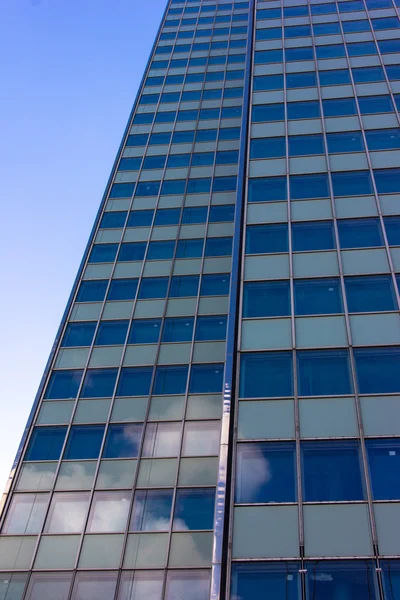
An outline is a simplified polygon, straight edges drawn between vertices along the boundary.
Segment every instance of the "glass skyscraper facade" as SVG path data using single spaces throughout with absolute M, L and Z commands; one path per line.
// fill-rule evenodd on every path
M 400 55 L 399 0 L 258 1 L 172 0 L 167 7 L 49 360 L 3 497 L 0 527 L 0 600 L 400 600 L 400 581 Z

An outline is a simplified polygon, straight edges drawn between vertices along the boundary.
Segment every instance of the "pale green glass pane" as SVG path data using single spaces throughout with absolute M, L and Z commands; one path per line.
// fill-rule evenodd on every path
M 332 251 L 333 252 L 312 252 L 301 254 L 294 254 L 293 261 L 294 275 L 297 277 L 324 276 L 333 276 L 339 274 L 339 268 L 338 264 L 337 253 Z
M 80 400 L 77 405 L 77 409 L 74 418 L 74 423 L 94 423 L 99 422 L 99 423 L 107 421 L 108 414 L 110 409 L 111 400 Z
M 79 567 L 90 568 L 117 568 L 120 563 L 124 537 L 121 533 L 117 535 L 85 535 L 80 557 L 79 562 Z
M 17 490 L 27 490 L 38 491 L 50 489 L 53 485 L 55 476 L 55 472 L 57 468 L 57 463 L 25 463 L 22 467 L 17 486 Z
M 120 422 L 127 421 L 131 422 L 138 421 L 143 421 L 145 417 L 148 399 L 146 398 L 123 398 L 119 399 L 116 399 L 113 408 L 111 416 L 111 421 L 116 421 Z
M 394 314 L 382 314 L 354 315 L 350 316 L 350 323 L 353 341 L 353 345 L 373 345 L 396 344 L 400 344 L 400 315 Z
M 218 474 L 218 457 L 211 457 L 209 458 L 185 458 L 181 459 L 178 483 L 180 485 L 216 485 Z
M 174 486 L 176 478 L 177 460 L 178 459 L 173 458 L 169 459 L 142 459 L 140 463 L 137 485 L 143 487 L 166 486 Z
M 400 435 L 400 396 L 385 396 L 381 397 L 369 397 L 361 398 L 361 406 L 365 435 Z
M 20 537 L 0 537 L 0 569 L 25 569 L 29 568 L 32 559 L 37 538 L 36 536 L 24 537 L 18 536 Z
M 166 566 L 168 542 L 168 534 L 133 534 L 128 536 L 128 541 L 124 561 L 124 568 L 137 568 L 162 567 Z
M 42 537 L 40 543 L 34 566 L 38 569 L 60 569 L 73 568 L 75 563 L 80 539 L 80 535 L 67 535 L 65 536 L 48 536 Z
M 294 415 L 294 404 L 293 400 L 273 400 L 269 401 L 239 401 L 238 426 L 238 439 L 266 439 L 293 438 L 295 434 Z
M 102 460 L 100 466 L 96 484 L 96 488 L 103 488 L 107 489 L 120 488 L 132 488 L 137 464 L 137 460 L 109 460 L 111 461 Z
M 343 316 L 336 316 L 332 317 L 316 317 L 296 318 L 295 321 L 297 346 L 306 348 L 317 347 L 335 347 L 347 345 L 347 340 L 345 320 Z
M 60 468 L 55 488 L 58 490 L 70 490 L 75 489 L 79 490 L 86 489 L 90 489 L 92 486 L 97 463 L 96 461 L 77 461 L 75 462 L 62 462 Z
M 357 415 L 353 398 L 328 398 L 324 399 L 303 399 L 299 401 L 300 419 L 300 432 L 302 437 L 354 437 L 358 435 Z
M 221 418 L 222 414 L 222 391 L 221 394 L 205 395 L 189 395 L 186 416 L 187 419 L 210 419 Z
M 193 361 L 198 362 L 225 361 L 225 348 L 226 344 L 225 341 L 221 342 L 215 342 L 198 342 L 194 344 Z
M 211 565 L 212 555 L 213 534 L 210 532 L 200 533 L 173 533 L 172 535 L 169 562 L 169 567 L 203 567 Z
M 265 349 L 279 349 L 292 347 L 291 323 L 291 319 L 259 319 L 255 320 L 247 320 L 242 322 L 242 350 L 256 349 L 260 350 Z
M 37 420 L 37 424 L 43 425 L 54 424 L 60 424 L 69 423 L 72 412 L 74 406 L 74 402 L 68 401 L 62 401 L 60 402 L 44 402 L 41 407 Z
M 389 272 L 389 265 L 385 249 L 361 249 L 359 250 L 349 250 L 340 252 L 342 256 L 343 270 L 345 275 L 375 273 L 381 273 Z
M 184 412 L 185 396 L 156 397 L 156 396 L 151 399 L 149 414 L 149 420 L 179 420 L 183 418 Z
M 380 504 L 374 503 L 374 510 L 377 529 L 379 549 L 381 554 L 386 555 L 400 555 L 400 505 L 397 503 L 387 503 Z
M 24 589 L 27 581 L 28 575 L 27 573 L 2 573 L 0 576 L 0 600 L 21 600 L 23 595 Z

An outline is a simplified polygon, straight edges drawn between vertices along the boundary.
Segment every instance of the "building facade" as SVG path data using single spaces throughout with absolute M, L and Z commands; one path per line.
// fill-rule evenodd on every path
M 400 134 L 400 0 L 260 1 L 171 0 L 167 7 L 86 250 L 3 497 L 0 527 L 0 600 L 398 600 L 400 596 Z

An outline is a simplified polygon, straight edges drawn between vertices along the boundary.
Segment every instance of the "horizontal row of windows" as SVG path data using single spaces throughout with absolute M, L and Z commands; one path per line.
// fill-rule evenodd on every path
M 312 16 L 336 13 L 344 13 L 360 11 L 368 11 L 376 9 L 393 8 L 399 4 L 393 4 L 391 0 L 365 0 L 365 5 L 363 0 L 348 0 L 350 1 L 328 2 L 321 4 L 313 3 L 308 6 L 307 4 L 290 7 L 283 7 L 283 17 L 309 16 L 309 10 Z M 257 20 L 268 19 L 274 19 L 282 17 L 282 13 L 280 8 L 273 8 L 271 9 L 258 9 L 256 13 Z
M 341 34 L 341 28 L 339 22 L 330 23 L 313 24 L 313 26 L 306 24 L 291 26 L 284 26 L 282 36 L 282 27 L 274 27 L 256 30 L 256 41 L 260 41 L 274 39 L 280 39 L 284 36 L 287 39 L 301 37 L 310 37 L 313 31 L 314 35 L 329 34 Z M 396 29 L 400 28 L 400 19 L 396 16 L 379 18 L 372 18 L 370 22 L 373 30 L 377 31 L 389 29 Z M 369 22 L 367 19 L 368 27 L 365 29 L 353 29 L 347 25 L 350 23 L 357 23 L 357 21 L 343 22 L 343 29 L 345 32 L 370 30 Z M 322 50 L 325 46 L 316 46 L 317 58 L 327 58 L 324 54 L 318 57 L 318 52 Z M 339 2 L 339 7 L 342 5 Z
M 158 46 L 155 52 L 155 56 L 174 53 L 175 54 L 195 52 L 207 52 L 210 50 L 221 50 L 229 48 L 246 48 L 247 44 L 247 39 L 232 39 L 229 41 L 223 41 L 201 42 L 190 44 L 180 44 L 164 46 Z
M 208 210 L 208 206 L 198 206 L 173 209 L 159 209 L 155 211 L 151 209 L 139 210 L 130 211 L 127 223 L 127 227 L 134 227 L 151 226 L 154 220 L 154 226 L 176 224 L 180 222 L 183 224 L 197 224 L 209 222 L 212 223 L 233 221 L 234 217 L 235 205 L 231 204 L 225 205 L 212 205 Z M 112 211 L 103 213 L 99 228 L 119 228 L 124 226 L 128 212 L 126 211 Z M 227 151 L 236 158 L 238 152 L 234 151 Z M 153 157 L 159 159 L 165 160 L 165 157 Z M 174 155 L 185 157 L 191 155 Z M 214 153 L 203 153 L 206 155 Z M 156 218 L 154 219 L 154 214 L 156 214 Z
M 167 17 L 171 15 L 191 14 L 204 13 L 206 12 L 240 10 L 247 9 L 249 8 L 249 2 L 237 2 L 233 3 L 209 4 L 204 4 L 197 6 L 192 7 L 188 6 L 184 8 L 170 8 L 167 14 Z
M 169 132 L 146 134 L 133 134 L 128 136 L 126 144 L 127 147 L 139 147 L 148 145 L 167 145 L 170 143 L 174 144 L 178 143 L 207 142 L 216 141 L 218 136 L 218 141 L 230 141 L 240 139 L 240 127 L 227 127 L 219 129 L 214 128 L 212 129 L 205 129 L 182 131 Z
M 162 321 L 159 317 L 155 319 L 133 319 L 127 340 L 127 344 L 149 344 L 158 343 L 160 337 Z M 195 341 L 225 340 L 226 335 L 227 315 L 217 315 L 215 316 L 198 316 L 196 324 Z M 194 317 L 171 317 L 164 320 L 161 342 L 186 342 L 192 340 L 194 327 Z M 98 346 L 125 344 L 130 322 L 126 320 L 115 320 L 113 321 L 102 321 L 99 325 L 94 344 Z M 90 346 L 93 341 L 97 322 L 80 322 L 78 323 L 69 323 L 60 347 Z
M 364 56 L 372 54 L 377 54 L 377 49 L 374 42 L 358 42 L 356 43 L 348 43 L 346 46 L 341 43 L 336 43 L 332 45 L 306 46 L 295 48 L 261 50 L 254 52 L 254 61 L 255 65 L 278 63 L 286 62 L 305 61 L 314 61 L 314 51 L 316 59 L 342 58 L 346 57 L 346 48 L 350 57 Z M 399 51 L 392 48 L 396 44 L 398 49 L 398 40 L 383 40 L 389 42 L 382 46 L 381 52 L 386 48 L 392 52 Z M 383 43 L 379 42 L 380 47 Z M 310 65 L 310 69 L 314 68 Z M 356 69 L 356 77 L 358 71 Z
M 135 197 L 142 197 L 162 195 L 181 195 L 187 193 L 214 193 L 235 191 L 237 182 L 236 176 L 228 177 L 214 177 L 213 181 L 209 178 L 169 180 L 160 181 L 150 182 L 140 182 L 135 185 L 134 183 L 117 183 L 112 186 L 109 198 L 119 198 L 132 196 L 135 190 Z
M 224 100 L 235 98 L 241 98 L 243 95 L 243 87 L 229 87 L 223 90 L 221 89 L 211 89 L 197 90 L 178 92 L 166 92 L 160 96 L 159 94 L 146 94 L 141 96 L 139 103 L 142 104 L 157 104 L 160 99 L 161 103 L 177 102 L 180 100 L 184 102 L 200 101 L 201 98 L 203 101 L 210 100 L 220 99 L 223 97 Z M 170 114 L 176 115 L 176 111 L 159 111 L 156 114 L 156 123 L 164 122 L 172 122 L 175 120 L 175 115 L 173 119 Z M 135 116 L 138 117 L 139 113 Z
M 160 35 L 160 40 L 191 39 L 195 39 L 205 37 L 210 37 L 225 36 L 241 34 L 247 34 L 247 26 L 238 26 L 232 25 L 232 27 L 225 27 L 202 29 L 189 29 L 178 32 L 165 32 Z M 247 15 L 239 15 L 243 19 L 236 19 L 247 21 Z
M 169 168 L 180 168 L 202 166 L 213 166 L 215 161 L 216 166 L 238 163 L 238 150 L 226 150 L 228 151 L 208 152 L 200 152 L 180 154 L 146 156 L 142 161 L 142 157 L 124 158 L 121 159 L 118 167 L 118 171 L 137 170 L 141 169 L 145 170 Z
M 359 501 L 366 499 L 366 486 L 363 475 L 361 450 L 357 441 L 349 440 L 345 441 L 302 442 L 300 446 L 301 461 L 302 497 L 304 502 Z M 280 503 L 297 501 L 296 465 L 296 447 L 294 442 L 278 443 L 238 443 L 237 450 L 235 503 Z M 366 439 L 366 445 L 373 500 L 400 500 L 400 440 L 394 439 Z M 260 473 L 268 472 L 268 478 L 261 478 Z
M 312 32 L 314 36 L 330 35 L 342 35 L 342 29 L 344 34 L 347 34 L 371 31 L 371 25 L 369 20 L 366 18 L 364 19 L 338 22 L 314 23 L 312 25 Z M 395 29 L 399 27 L 397 17 L 391 17 L 387 18 L 372 19 L 372 26 L 375 31 L 386 29 Z M 311 35 L 311 31 L 310 26 L 306 25 L 308 34 Z M 294 29 L 292 28 L 285 27 L 285 36 L 288 29 Z M 277 38 L 280 39 L 281 35 Z M 276 32 L 274 35 L 278 35 Z
M 218 71 L 209 71 L 211 72 L 193 73 L 188 73 L 186 76 L 180 75 L 156 76 L 148 77 L 146 81 L 146 86 L 160 86 L 164 84 L 167 85 L 175 85 L 214 81 L 223 81 L 226 77 L 226 80 L 237 79 L 243 77 L 243 72 L 235 71 L 228 71 L 224 72 Z M 235 54 L 228 57 L 228 64 L 245 63 L 245 54 Z M 208 65 L 224 65 L 226 61 L 226 56 L 218 56 L 216 57 L 210 57 L 208 61 Z
M 217 15 L 206 17 L 193 17 L 185 18 L 169 19 L 165 21 L 164 26 L 164 30 L 179 26 L 184 27 L 195 25 L 201 26 L 214 24 L 235 23 L 248 20 L 248 13 L 234 13 L 227 15 Z

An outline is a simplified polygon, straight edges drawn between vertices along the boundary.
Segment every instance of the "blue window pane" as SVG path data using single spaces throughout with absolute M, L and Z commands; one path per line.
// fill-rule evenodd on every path
M 212 193 L 224 192 L 235 191 L 237 184 L 237 176 L 232 176 L 230 177 L 214 177 L 212 189 Z
M 136 242 L 134 243 L 128 243 L 122 244 L 119 252 L 118 261 L 122 262 L 139 261 L 144 259 L 146 248 L 146 242 Z
M 218 316 L 199 316 L 197 322 L 195 340 L 198 341 L 213 341 L 224 340 L 226 339 L 227 317 L 226 315 L 222 315 Z
M 263 41 L 268 40 L 281 39 L 282 37 L 282 28 L 280 27 L 274 27 L 276 28 L 261 29 L 257 29 L 256 32 L 256 41 Z
M 295 315 L 334 314 L 343 312 L 342 298 L 341 293 L 340 283 L 339 279 L 328 278 L 324 279 L 313 279 L 295 280 L 294 285 Z
M 292 223 L 292 239 L 293 251 L 329 250 L 335 248 L 335 241 L 332 221 L 320 221 L 316 222 Z
M 386 560 L 380 562 L 383 572 L 383 577 L 385 596 L 385 600 L 396 600 L 400 593 L 400 560 Z
M 344 116 L 349 116 L 357 114 L 357 109 L 356 104 L 354 98 L 342 98 L 344 99 L 323 100 L 323 108 L 325 117 Z M 359 98 L 359 103 L 362 99 L 364 98 Z
M 252 122 L 284 121 L 284 104 L 273 104 L 269 105 L 257 105 L 252 107 Z
M 146 396 L 149 394 L 153 368 L 151 367 L 133 367 L 131 368 L 123 368 L 119 380 L 117 391 L 117 396 Z
M 341 32 L 340 28 L 340 24 L 336 22 L 331 22 L 333 23 L 328 23 L 314 24 L 313 27 L 313 31 L 315 36 L 321 35 L 340 34 Z M 321 58 L 321 56 L 318 57 Z
M 303 489 L 303 498 L 306 502 L 351 501 L 363 500 L 364 495 L 361 474 L 358 441 L 343 441 L 325 442 L 314 442 L 302 443 Z
M 373 114 L 389 112 L 393 112 L 394 110 L 393 104 L 390 96 L 370 96 L 366 97 L 359 97 L 358 100 L 361 114 Z
M 233 203 L 228 205 L 212 205 L 210 208 L 209 222 L 213 223 L 222 222 L 229 222 L 234 220 L 235 206 Z
M 328 178 L 326 174 L 321 174 L 319 175 L 295 175 L 290 177 L 290 192 L 292 200 L 296 200 L 318 198 L 325 198 L 329 196 Z
M 173 144 L 182 143 L 190 143 L 193 141 L 194 137 L 194 131 L 175 131 L 172 138 L 172 142 Z
M 137 114 L 134 118 L 133 122 L 135 125 L 138 124 L 151 124 L 153 121 L 154 117 L 154 113 L 145 113 L 141 114 Z M 140 161 L 139 164 L 140 166 Z
M 199 120 L 218 119 L 220 114 L 220 109 L 218 108 L 215 109 L 212 108 L 208 109 L 204 109 L 200 110 L 199 119 Z M 215 58 L 219 58 L 221 57 L 217 57 Z
M 366 131 L 366 138 L 368 149 L 371 151 L 375 150 L 398 149 L 400 148 L 400 131 L 397 129 L 389 129 L 387 130 L 378 130 Z
M 267 178 L 261 178 L 249 179 L 248 188 L 248 202 L 283 201 L 287 199 L 287 186 L 286 177 L 269 177 Z
M 256 19 L 258 20 L 271 19 L 277 19 L 281 18 L 281 9 L 279 8 L 275 8 L 273 9 L 261 9 L 257 10 L 256 15 Z
M 371 177 L 369 171 L 357 171 L 359 172 L 332 173 L 332 178 L 333 192 L 336 197 L 357 195 L 372 194 L 373 192 Z
M 286 84 L 288 89 L 295 89 L 299 88 L 312 87 L 317 85 L 315 72 L 307 72 L 303 73 L 292 73 L 286 75 Z
M 161 326 L 161 319 L 133 319 L 128 341 L 129 344 L 149 344 L 158 342 Z
M 246 444 L 238 444 L 237 451 L 235 503 L 271 503 L 296 502 L 296 484 L 295 477 L 296 451 L 294 443 L 250 443 Z M 259 474 L 268 474 L 265 478 Z
M 310 6 L 311 14 L 314 15 L 319 15 L 332 13 L 336 13 L 336 5 L 333 3 L 327 3 L 325 4 L 318 4 L 312 5 Z
M 147 156 L 144 158 L 143 167 L 144 170 L 158 169 L 162 169 L 165 165 L 166 158 L 165 154 L 160 156 Z
M 370 31 L 370 27 L 369 22 L 366 18 L 361 20 L 351 21 L 344 21 L 342 22 L 343 28 L 344 33 L 355 33 L 359 32 Z
M 186 180 L 168 180 L 163 182 L 161 190 L 161 195 L 172 195 L 176 194 L 179 195 L 184 193 L 186 185 Z
M 161 111 L 156 113 L 155 123 L 173 123 L 175 120 L 176 116 L 176 112 L 174 111 Z
M 222 90 L 218 89 L 216 90 L 204 90 L 203 93 L 203 100 L 209 100 L 216 99 L 220 99 L 222 95 Z
M 209 193 L 211 188 L 211 178 L 201 178 L 197 179 L 189 179 L 186 192 L 187 194 L 194 193 Z
M 240 139 L 240 128 L 238 127 L 232 128 L 234 127 L 226 127 L 228 128 L 223 128 L 219 130 L 219 141 L 227 141 L 236 140 Z
M 194 121 L 196 121 L 198 117 L 198 111 L 196 110 L 180 110 L 177 114 L 177 122 Z M 186 78 L 186 83 L 190 83 L 190 79 L 188 78 L 192 78 L 195 75 L 198 80 L 199 81 L 203 81 L 204 77 L 204 76 L 201 72 L 200 74 L 196 74 L 187 75 Z
M 105 212 L 102 217 L 99 228 L 120 228 L 124 226 L 126 218 L 127 212 L 125 211 L 111 211 L 109 212 Z
M 257 282 L 251 283 L 249 282 L 244 284 L 243 303 L 243 317 L 261 317 L 266 316 L 270 317 L 281 316 L 286 316 L 290 315 L 290 285 L 288 281 L 274 281 L 272 282 Z
M 81 459 L 97 459 L 99 455 L 104 432 L 104 426 L 73 426 L 70 432 L 64 455 L 64 459 L 72 460 Z
M 359 390 L 361 394 L 388 393 L 396 393 L 400 392 L 400 350 L 398 347 L 388 348 L 365 348 L 355 349 L 355 354 L 356 368 Z
M 354 57 L 368 55 L 372 55 L 377 54 L 377 50 L 376 46 L 374 42 L 362 42 L 358 43 L 353 43 L 347 44 L 347 49 L 350 57 Z M 353 77 L 355 71 L 362 71 L 363 68 L 359 69 L 353 69 Z M 377 69 L 381 70 L 381 67 L 375 68 L 377 67 L 372 67 L 372 69 Z M 365 70 L 371 69 L 370 67 Z
M 368 218 L 366 219 L 354 219 L 338 220 L 338 226 L 339 240 L 341 248 L 356 248 L 379 247 L 384 245 L 380 222 L 378 218 Z
M 158 101 L 160 96 L 158 95 L 160 94 L 145 94 L 147 95 L 142 95 L 139 102 L 140 105 L 156 104 Z
M 160 186 L 160 182 L 143 182 L 137 184 L 136 190 L 135 192 L 135 196 L 140 197 L 157 196 L 159 192 Z M 124 185 L 126 184 L 121 184 Z
M 353 131 L 355 132 L 332 133 L 328 133 L 327 136 L 328 151 L 331 153 L 335 153 L 358 152 L 364 150 L 364 145 L 362 136 L 361 131 Z
M 142 424 L 130 424 L 118 425 L 110 425 L 108 429 L 103 452 L 103 458 L 133 458 L 138 456 L 139 447 L 143 426 Z
M 161 105 L 163 103 L 177 103 L 179 100 L 180 96 L 180 92 L 177 92 L 165 93 L 161 94 L 160 101 Z M 184 46 L 180 46 L 181 49 Z
M 26 461 L 55 460 L 59 460 L 67 431 L 67 427 L 36 427 L 33 431 L 24 459 Z
M 187 240 L 179 240 L 177 245 L 176 258 L 197 258 L 202 256 L 203 252 L 204 240 L 202 239 L 189 239 Z
M 396 500 L 400 499 L 400 439 L 372 439 L 366 440 L 366 444 L 373 496 L 374 500 Z
M 300 590 L 299 571 L 300 567 L 298 563 L 289 562 L 285 563 L 280 562 L 262 563 L 232 563 L 232 572 L 231 600 L 254 600 L 257 598 L 269 598 L 278 600 L 299 600 L 301 597 Z
M 285 35 L 286 38 L 303 37 L 310 36 L 311 34 L 311 29 L 309 25 L 300 25 L 296 26 L 284 27 L 284 31 Z
M 195 275 L 191 275 L 187 276 L 176 276 L 172 277 L 171 284 L 169 292 L 169 297 L 176 297 L 197 296 L 198 290 L 199 280 L 199 276 Z
M 318 118 L 320 115 L 320 107 L 319 102 L 315 101 L 307 101 L 303 102 L 289 102 L 287 105 L 288 120 L 292 120 L 312 118 Z
M 135 498 L 130 529 L 132 531 L 169 531 L 173 497 L 173 490 L 138 490 L 135 494 Z M 151 587 L 151 583 L 148 583 L 150 592 Z
M 253 82 L 253 87 L 254 91 L 266 91 L 283 89 L 283 75 L 277 74 L 279 75 L 270 75 L 258 76 L 254 77 Z
M 200 207 L 192 207 L 184 208 L 182 218 L 182 224 L 195 224 L 202 223 L 206 222 L 207 218 L 207 214 L 208 210 L 207 207 L 202 206 Z
M 192 340 L 194 321 L 194 317 L 184 317 L 182 318 L 167 318 L 164 323 L 162 339 L 163 342 L 189 342 Z
M 323 135 L 301 135 L 299 136 L 289 136 L 289 157 L 297 156 L 319 154 L 324 154 L 325 150 L 324 148 Z
M 400 169 L 383 169 L 381 170 L 374 170 L 374 177 L 378 193 L 380 194 L 389 193 L 396 193 L 400 192 Z
M 150 226 L 152 222 L 153 218 L 154 212 L 153 210 L 137 210 L 130 212 L 127 227 Z
M 53 371 L 46 389 L 45 398 L 49 400 L 58 399 L 76 398 L 83 372 L 82 370 L 59 370 L 57 371 Z
M 395 53 L 400 51 L 400 39 L 390 39 L 388 40 L 384 40 L 378 41 L 379 51 L 383 54 L 391 53 Z
M 319 71 L 319 78 L 321 87 L 322 86 L 339 85 L 347 84 L 351 83 L 350 74 L 348 69 L 337 69 L 339 70 L 323 71 Z
M 212 166 L 214 162 L 214 152 L 201 152 L 197 153 L 193 153 L 192 158 L 191 165 L 194 166 Z
M 173 258 L 175 247 L 175 240 L 169 241 L 154 241 L 149 243 L 149 247 L 147 256 L 147 260 L 162 260 L 169 259 Z
M 388 240 L 389 245 L 396 246 L 400 245 L 400 217 L 384 217 L 384 221 L 386 233 Z
M 397 310 L 397 303 L 394 288 L 393 281 L 390 276 L 383 275 L 379 276 L 345 277 L 345 282 L 347 301 L 349 312 L 368 312 Z
M 215 274 L 203 275 L 201 283 L 200 296 L 213 296 L 226 295 L 229 293 L 230 281 L 230 276 L 227 272 L 227 274 Z
M 95 345 L 107 345 L 124 344 L 125 342 L 129 321 L 122 320 L 120 321 L 102 321 L 99 326 L 98 332 L 96 338 Z
M 297 355 L 299 396 L 312 396 L 346 394 L 352 393 L 352 387 L 350 375 L 349 359 L 347 350 L 327 350 L 323 351 L 299 351 Z
M 168 284 L 168 277 L 160 277 L 158 278 L 144 278 L 142 279 L 138 295 L 139 299 L 144 299 L 165 298 L 167 294 Z
M 352 561 L 329 561 L 307 562 L 305 566 L 307 570 L 307 576 L 308 598 L 315 600 L 332 600 L 342 598 L 348 598 L 352 600 L 377 600 L 378 596 L 374 573 L 375 569 L 375 565 L 370 561 L 365 560 L 361 561 L 350 560 Z M 387 596 L 388 600 L 395 600 Z
M 254 57 L 254 61 L 256 65 L 263 64 L 269 64 L 277 62 L 278 63 L 283 61 L 283 49 L 278 49 L 274 50 L 256 51 Z
M 156 368 L 155 380 L 152 393 L 156 395 L 175 394 L 184 394 L 186 390 L 188 371 L 188 366 L 160 366 Z
M 108 283 L 108 280 L 95 280 L 93 281 L 82 281 L 80 285 L 78 293 L 76 298 L 76 302 L 90 302 L 103 301 L 106 291 Z
M 246 254 L 256 254 L 280 252 L 288 252 L 288 229 L 286 224 L 284 225 L 252 225 L 247 227 L 246 232 Z
M 363 83 L 383 81 L 385 80 L 383 68 L 379 67 L 369 67 L 367 68 L 358 68 L 352 70 L 354 81 L 356 83 Z
M 243 95 L 243 87 L 236 87 L 234 88 L 226 88 L 224 91 L 224 99 L 242 97 Z M 207 99 L 205 95 L 207 90 L 206 89 L 203 93 L 203 99 Z M 211 92 L 211 89 L 207 91 Z M 219 95 L 218 98 L 220 97 Z
M 137 289 L 138 281 L 137 279 L 116 279 L 111 281 L 107 299 L 110 300 L 132 300 L 135 298 Z
M 332 45 L 326 45 L 316 46 L 316 56 L 319 60 L 323 59 L 334 58 L 345 57 L 345 49 L 344 44 L 336 44 Z M 338 30 L 333 32 L 329 31 L 329 33 L 340 33 L 340 28 L 339 24 L 335 24 Z
M 195 141 L 198 142 L 202 142 L 215 141 L 217 137 L 217 129 L 207 129 L 209 130 L 203 129 L 205 130 L 198 130 L 196 133 Z
M 224 237 L 222 238 L 206 238 L 205 255 L 207 257 L 230 256 L 232 253 L 232 237 Z
M 285 7 L 283 10 L 283 15 L 286 19 L 286 17 L 303 16 L 308 16 L 308 6 L 295 6 L 293 7 Z
M 126 145 L 130 147 L 134 147 L 145 146 L 147 143 L 149 136 L 148 134 L 137 134 L 133 135 L 129 135 L 127 141 Z
M 250 143 L 250 159 L 271 158 L 277 158 L 286 156 L 286 145 L 285 138 L 276 137 L 278 138 L 260 138 L 252 139 Z
M 206 364 L 204 365 L 197 364 L 192 365 L 190 378 L 189 393 L 195 394 L 210 393 L 218 393 L 222 391 L 224 366 L 223 364 Z
M 176 154 L 168 156 L 167 168 L 176 168 L 185 167 L 189 166 L 190 160 L 190 154 Z
M 384 30 L 389 29 L 396 29 L 400 28 L 400 22 L 398 18 L 396 17 L 388 17 L 384 18 L 374 19 L 371 20 L 373 29 L 376 31 Z
M 243 353 L 241 357 L 240 376 L 240 398 L 253 398 L 291 396 L 293 395 L 292 352 L 274 352 L 262 353 Z
M 111 397 L 113 395 L 118 369 L 115 368 L 111 369 L 89 369 L 86 373 L 80 396 L 83 398 Z
M 61 347 L 66 347 L 89 346 L 91 345 L 96 327 L 96 322 L 88 322 L 84 323 L 69 323 L 67 327 L 61 343 Z
M 295 48 L 287 48 L 285 51 L 285 57 L 287 62 L 297 61 L 310 60 L 314 59 L 313 46 L 305 46 L 307 47 Z
M 201 530 L 213 529 L 215 494 L 215 488 L 193 489 L 181 489 L 177 490 L 173 526 L 174 531 Z

